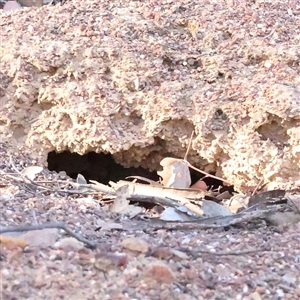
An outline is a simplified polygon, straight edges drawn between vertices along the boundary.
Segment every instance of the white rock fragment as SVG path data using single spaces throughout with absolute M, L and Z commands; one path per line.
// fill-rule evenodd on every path
M 16 1 L 10 1 L 6 2 L 3 8 L 3 10 L 9 11 L 21 9 L 21 5 Z

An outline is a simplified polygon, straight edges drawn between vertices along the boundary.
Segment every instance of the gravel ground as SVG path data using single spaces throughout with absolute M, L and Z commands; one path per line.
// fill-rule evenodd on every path
M 23 249 L 13 244 L 1 245 L 1 269 L 2 299 L 256 299 L 298 299 L 300 295 L 300 252 L 299 248 L 300 236 L 300 224 L 290 226 L 272 227 L 260 224 L 210 230 L 178 230 L 154 229 L 150 220 L 132 219 L 122 219 L 110 213 L 100 194 L 88 195 L 96 201 L 87 203 L 85 193 L 63 193 L 58 190 L 71 190 L 70 179 L 62 173 L 58 174 L 43 170 L 32 183 L 26 183 L 18 173 L 11 167 L 10 154 L 16 168 L 20 171 L 30 165 L 39 165 L 39 162 L 32 160 L 24 148 L 18 152 L 7 144 L 0 144 L 0 168 L 1 226 L 16 225 L 41 224 L 48 222 L 63 222 L 70 228 L 96 245 L 96 249 L 91 249 L 67 234 L 63 229 L 46 229 L 19 236 L 30 244 Z

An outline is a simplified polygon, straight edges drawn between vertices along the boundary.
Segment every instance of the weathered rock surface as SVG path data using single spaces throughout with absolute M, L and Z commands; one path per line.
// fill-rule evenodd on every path
M 126 166 L 141 166 L 156 170 L 162 158 L 166 156 L 183 157 L 191 134 L 195 130 L 189 160 L 192 164 L 208 171 L 214 171 L 238 187 L 257 185 L 261 180 L 272 188 L 277 187 L 294 188 L 300 186 L 300 28 L 300 16 L 295 6 L 287 8 L 280 3 L 259 3 L 254 4 L 236 3 L 231 7 L 228 1 L 201 1 L 201 5 L 188 0 L 183 3 L 168 1 L 87 1 L 70 1 L 63 5 L 28 8 L 12 12 L 0 12 L 1 33 L 0 90 L 1 108 L 0 116 L 1 138 L 20 143 L 26 142 L 35 155 L 45 158 L 47 153 L 54 150 L 60 152 L 66 150 L 83 154 L 93 151 L 111 153 L 116 161 Z

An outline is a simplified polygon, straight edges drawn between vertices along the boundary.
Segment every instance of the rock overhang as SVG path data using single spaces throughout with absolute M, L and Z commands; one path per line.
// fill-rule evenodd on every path
M 1 97 L 3 108 L 0 116 L 3 138 L 27 143 L 35 154 L 46 160 L 46 154 L 54 150 L 58 152 L 68 151 L 84 154 L 91 152 L 112 154 L 116 161 L 127 167 L 141 166 L 153 170 L 158 170 L 160 160 L 166 156 L 184 157 L 192 130 L 195 132 L 188 160 L 197 167 L 213 172 L 233 183 L 239 190 L 246 186 L 255 186 L 261 181 L 269 184 L 269 188 L 299 188 L 300 174 L 300 115 L 299 64 L 300 50 L 295 45 L 298 40 L 296 27 L 289 34 L 289 40 L 272 25 L 273 34 L 262 36 L 261 30 L 252 23 L 243 22 L 248 18 L 255 18 L 255 11 L 235 13 L 220 3 L 218 9 L 211 12 L 215 19 L 199 12 L 197 20 L 191 13 L 190 8 L 180 12 L 174 20 L 167 12 L 171 4 L 164 4 L 158 21 L 144 14 L 150 3 L 128 8 L 119 4 L 112 8 L 106 3 L 99 4 L 99 9 L 95 9 L 96 1 L 91 0 L 84 3 L 72 2 L 59 6 L 5 15 L 2 22 L 13 22 L 3 30 L 4 42 L 1 46 L 1 75 L 3 82 Z M 276 12 L 277 22 L 287 22 L 293 29 L 292 15 L 288 18 L 283 11 L 269 9 L 262 17 L 271 24 Z M 57 15 L 61 16 L 61 24 L 57 24 Z M 217 17 L 223 19 L 222 23 L 214 21 Z M 209 24 L 203 29 L 199 24 Z M 208 1 L 205 6 L 210 10 Z

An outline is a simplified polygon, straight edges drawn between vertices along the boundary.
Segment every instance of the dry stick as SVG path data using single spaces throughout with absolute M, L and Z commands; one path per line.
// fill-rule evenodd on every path
M 124 179 L 136 179 L 144 181 L 154 186 L 161 186 L 161 184 L 156 181 L 140 176 L 129 176 Z
M 264 179 L 261 179 L 257 185 L 252 193 L 251 197 L 252 196 L 255 195 L 255 194 L 262 183 Z
M 150 196 L 167 197 L 172 198 L 171 194 L 177 198 L 180 197 L 186 198 L 190 200 L 202 200 L 204 196 L 209 195 L 211 194 L 206 191 L 202 191 L 193 189 L 182 189 L 172 188 L 161 186 L 154 186 L 136 183 L 129 182 L 121 180 L 120 181 L 116 183 L 113 182 L 109 182 L 110 185 L 116 189 L 120 187 L 120 186 L 127 185 L 131 186 L 135 190 L 131 193 L 133 194 L 146 195 Z
M 133 201 L 151 203 L 160 204 L 166 206 L 185 209 L 185 206 L 181 205 L 174 201 L 170 199 L 155 196 L 141 195 L 132 195 L 127 198 L 127 199 Z
M 210 177 L 221 181 L 226 183 L 231 184 L 230 182 L 224 179 L 210 174 L 195 167 L 189 163 L 187 159 L 188 153 L 190 149 L 192 141 L 193 135 L 194 135 L 194 131 L 193 130 L 189 141 L 188 147 L 183 160 L 188 166 L 189 167 L 205 175 L 207 176 L 205 177 Z
M 20 232 L 36 230 L 40 230 L 50 228 L 57 228 L 62 229 L 75 238 L 79 241 L 84 243 L 89 247 L 93 249 L 96 248 L 96 244 L 84 238 L 78 234 L 74 232 L 63 223 L 46 223 L 44 224 L 35 225 L 13 226 L 0 226 L 0 234 L 10 232 Z
M 134 196 L 135 201 L 146 202 L 156 202 L 163 205 L 176 207 L 180 207 L 184 208 L 184 211 L 188 210 L 194 214 L 198 216 L 202 216 L 204 214 L 202 209 L 197 205 L 191 203 L 190 200 L 185 197 L 180 196 L 172 192 L 177 190 L 174 189 L 164 190 L 160 187 L 151 186 L 136 184 L 129 183 L 127 186 L 133 187 L 133 191 L 131 188 L 130 194 L 132 194 L 127 198 L 132 201 Z M 118 182 L 117 184 L 110 182 L 113 187 L 118 187 Z
M 12 156 L 10 156 L 10 163 L 12 167 L 17 173 L 18 174 L 20 175 L 24 182 L 28 184 L 28 181 L 33 185 L 43 188 L 44 190 L 53 191 L 53 190 L 36 183 L 27 176 L 23 174 L 19 171 L 13 161 Z M 17 180 L 19 180 L 19 178 L 14 178 Z M 7 175 L 10 177 L 13 177 L 9 175 Z
M 156 196 L 140 195 L 135 195 L 135 194 L 130 196 L 126 199 L 133 201 L 151 203 L 153 203 L 175 208 L 179 210 L 179 212 L 186 213 L 187 209 L 191 215 L 189 216 L 191 217 L 198 218 L 198 217 L 203 215 L 203 211 L 200 209 L 195 209 L 188 204 L 191 204 L 187 199 L 185 205 L 184 205 L 173 199 L 166 197 L 164 198 Z
M 201 173 L 207 175 L 205 176 L 209 177 L 222 181 L 222 182 L 226 182 L 226 183 L 230 184 L 232 183 L 224 179 L 210 174 L 197 168 L 192 165 L 187 161 L 186 162 L 188 166 L 189 167 Z
M 25 183 L 28 184 L 28 180 L 31 184 L 35 185 L 35 183 L 29 178 L 25 175 L 20 172 L 15 165 L 13 161 L 12 156 L 10 156 L 10 163 L 12 167 L 17 173 L 18 174 L 19 174 Z M 34 190 L 30 186 L 26 186 L 32 191 L 29 192 L 36 194 L 36 191 Z M 16 179 L 19 180 L 19 179 L 20 178 Z
M 10 156 L 10 163 L 13 168 L 21 177 L 25 183 L 28 183 L 28 181 L 33 185 L 34 185 L 43 189 L 47 191 L 54 192 L 64 193 L 75 194 L 84 194 L 88 191 L 86 190 L 63 190 L 59 189 L 51 188 L 46 187 L 36 182 L 35 182 L 18 170 L 14 163 L 12 159 L 12 156 Z M 18 177 L 12 176 L 8 174 L 3 174 L 11 178 L 18 180 L 20 180 Z
M 37 182 L 32 181 L 26 177 L 25 179 L 30 181 L 31 184 L 43 189 L 43 190 L 51 192 L 65 193 L 74 194 L 85 194 L 89 191 L 87 190 L 66 190 L 51 188 L 46 187 L 40 184 L 41 183 L 52 183 L 51 181 Z M 3 173 L 0 174 L 4 174 L 2 175 L 9 177 L 18 181 L 22 181 L 26 183 L 27 182 L 23 179 L 25 178 L 23 176 L 21 180 L 20 178 L 7 174 Z M 89 187 L 88 185 L 85 186 Z M 69 184 L 71 184 L 70 182 Z M 76 184 L 77 186 L 77 183 Z
M 193 130 L 190 138 L 186 153 L 185 154 L 184 159 L 182 160 L 187 161 L 188 152 L 189 152 L 191 146 L 192 140 L 194 134 L 194 130 Z
M 33 184 L 35 183 L 29 178 L 25 175 L 25 177 L 23 173 L 18 170 L 13 161 L 12 156 L 10 156 L 10 163 L 12 167 L 22 178 L 25 182 L 28 181 Z
M 268 214 L 280 211 L 281 207 L 280 205 L 276 206 L 274 205 L 272 208 L 263 210 L 252 211 L 239 213 L 234 215 L 218 217 L 214 217 L 203 219 L 196 219 L 192 221 L 168 221 L 155 219 L 151 219 L 152 222 L 149 223 L 148 226 L 156 230 L 160 229 L 173 230 L 183 230 L 200 229 L 204 229 L 223 228 L 229 226 L 235 225 L 241 223 L 249 222 L 254 220 L 261 219 L 265 218 Z
M 286 292 L 293 292 L 294 290 L 294 288 L 287 285 L 281 283 L 281 284 L 278 285 L 278 287 L 279 287 Z
M 237 255 L 241 255 L 259 252 L 265 251 L 269 251 L 267 247 L 262 247 L 264 248 L 254 249 L 243 250 L 231 251 L 221 251 L 217 252 L 202 250 L 197 248 L 192 250 L 186 249 L 182 249 L 180 250 L 186 252 L 194 257 L 194 258 L 199 257 L 198 253 L 201 254 L 208 254 L 216 256 L 226 256 Z

